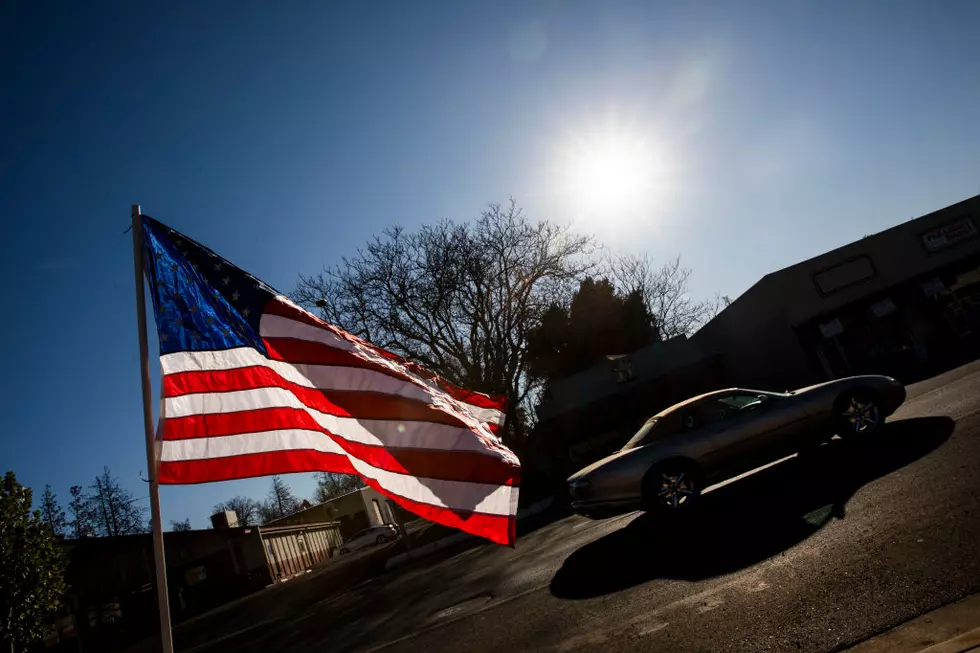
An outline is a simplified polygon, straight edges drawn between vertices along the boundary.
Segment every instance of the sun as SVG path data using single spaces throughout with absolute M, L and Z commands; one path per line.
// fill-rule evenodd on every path
M 663 194 L 667 182 L 663 151 L 658 150 L 650 140 L 624 130 L 605 130 L 600 132 L 574 138 L 573 143 L 565 152 L 563 166 L 566 192 L 570 201 L 590 213 L 610 216 L 629 211 L 650 209 Z

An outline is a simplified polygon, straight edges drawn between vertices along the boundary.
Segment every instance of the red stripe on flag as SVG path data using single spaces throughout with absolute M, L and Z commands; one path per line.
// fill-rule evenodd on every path
M 163 484 L 191 484 L 288 473 L 322 471 L 350 474 L 356 473 L 346 458 L 338 455 L 306 450 L 298 451 L 264 453 L 203 460 L 171 462 L 160 462 L 158 474 L 159 482 Z M 494 515 L 472 512 L 460 512 L 410 500 L 386 490 L 373 480 L 364 478 L 368 485 L 410 511 L 426 519 L 453 528 L 457 528 L 500 544 L 512 545 L 516 538 L 516 519 L 512 516 Z
M 391 472 L 425 478 L 499 485 L 519 485 L 520 469 L 494 456 L 472 451 L 387 447 L 350 441 L 321 427 L 312 417 L 301 409 L 276 408 L 223 414 L 200 415 L 168 419 L 164 426 L 164 440 L 174 440 L 235 435 L 246 433 L 292 429 L 299 429 L 323 433 L 325 437 L 329 437 L 352 456 L 373 466 Z
M 363 478 L 365 482 L 371 487 L 408 510 L 426 519 L 452 528 L 456 528 L 500 544 L 513 546 L 516 540 L 516 520 L 514 516 L 495 515 L 473 512 L 460 512 L 413 501 L 387 491 L 372 479 Z
M 264 338 L 264 342 L 270 359 L 295 364 L 315 364 L 345 366 L 371 370 L 404 380 L 404 376 L 385 366 L 361 358 L 349 352 L 337 349 L 321 343 L 288 338 Z M 480 408 L 495 409 L 505 413 L 507 402 L 505 398 L 462 389 L 418 368 L 414 372 L 436 383 L 444 391 L 458 401 Z
M 322 471 L 349 474 L 357 473 L 346 456 L 309 450 L 292 450 L 268 452 L 227 457 L 185 461 L 160 461 L 158 474 L 160 484 L 192 484 L 288 473 Z
M 295 364 L 315 364 L 345 366 L 378 371 L 397 378 L 404 378 L 387 367 L 361 358 L 350 352 L 318 342 L 289 338 L 266 337 L 262 339 L 266 347 L 270 359 L 288 362 Z
M 203 437 L 216 437 L 292 428 L 312 430 L 322 430 L 320 426 L 313 417 L 302 409 L 287 408 L 269 408 L 228 413 L 201 414 L 175 418 L 167 418 L 164 424 L 163 440 L 179 440 Z
M 504 411 L 507 403 L 506 399 L 502 397 L 497 397 L 473 391 L 466 390 L 449 384 L 440 380 L 440 386 L 449 394 L 457 400 L 477 407 Z
M 178 373 L 164 376 L 163 389 L 165 397 L 176 397 L 190 394 L 215 393 L 265 388 L 279 388 L 287 390 L 306 406 L 329 415 L 362 419 L 385 420 L 423 421 L 465 428 L 464 423 L 449 413 L 412 399 L 375 391 L 321 390 L 306 387 L 286 380 L 271 368 L 256 366 L 229 370 Z
M 347 333 L 336 327 L 331 328 L 331 325 L 308 312 L 291 304 L 277 297 L 272 297 L 263 308 L 263 313 L 287 318 L 302 322 L 337 334 Z
M 359 343 L 387 359 L 397 362 L 407 368 L 411 372 L 438 384 L 443 390 L 458 400 L 483 408 L 491 408 L 505 411 L 507 404 L 506 398 L 464 389 L 449 383 L 437 375 L 398 355 L 380 348 L 340 329 L 333 327 L 304 311 L 275 298 L 267 303 L 264 309 L 265 313 L 294 320 L 326 331 L 350 341 Z M 273 347 L 269 347 L 269 340 L 275 341 L 274 347 L 284 360 L 311 362 L 301 355 L 296 356 L 286 350 L 294 345 L 289 344 L 290 339 L 265 339 L 271 355 Z M 361 366 L 369 366 L 380 371 L 390 371 L 382 366 L 376 365 L 350 352 L 346 352 L 318 343 L 305 344 L 318 344 L 361 363 L 346 363 Z M 297 347 L 291 351 L 304 352 L 303 347 Z M 292 343 L 302 344 L 306 341 L 292 340 Z M 326 352 L 319 352 L 324 356 L 335 356 Z M 344 357 L 336 356 L 336 361 L 344 360 Z M 325 364 L 345 364 L 343 363 L 329 363 Z

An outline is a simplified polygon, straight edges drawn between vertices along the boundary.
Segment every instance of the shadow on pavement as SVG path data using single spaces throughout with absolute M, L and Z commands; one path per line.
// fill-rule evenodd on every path
M 859 488 L 922 457 L 943 444 L 953 432 L 955 422 L 947 417 L 929 417 L 896 421 L 886 425 L 874 440 L 852 445 L 836 439 L 812 453 L 792 459 L 705 494 L 697 512 L 669 522 L 643 514 L 623 528 L 582 547 L 568 557 L 549 585 L 554 597 L 580 599 L 599 596 L 635 586 L 656 578 L 699 580 L 736 571 L 778 554 L 817 532 L 834 517 L 845 518 L 844 506 Z

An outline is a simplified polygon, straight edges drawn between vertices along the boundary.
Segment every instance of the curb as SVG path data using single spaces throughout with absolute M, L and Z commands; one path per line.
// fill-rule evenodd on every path
M 980 627 L 945 642 L 939 643 L 922 650 L 920 653 L 963 653 L 980 648 Z
M 980 651 L 980 594 L 973 594 L 955 602 L 915 617 L 889 630 L 842 650 L 847 653 L 962 653 Z
M 385 569 L 390 570 L 402 565 L 409 561 L 424 557 L 441 550 L 468 540 L 481 539 L 470 534 L 461 532 L 443 538 L 431 543 L 410 551 L 393 556 L 386 561 Z M 549 508 L 555 502 L 555 497 L 551 496 L 518 511 L 516 518 L 519 520 L 529 516 L 538 514 Z

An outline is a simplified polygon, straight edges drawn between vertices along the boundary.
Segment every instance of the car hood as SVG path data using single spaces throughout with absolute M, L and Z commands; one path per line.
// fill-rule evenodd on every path
M 872 380 L 880 382 L 885 381 L 893 381 L 890 377 L 879 375 L 863 375 L 859 376 L 854 376 L 846 377 L 808 386 L 794 390 L 789 394 L 798 394 L 826 387 L 838 385 L 847 385 Z
M 640 449 L 639 447 L 634 449 L 622 450 L 617 452 L 599 460 L 578 471 L 567 479 L 569 483 L 581 478 L 610 462 L 631 454 Z

